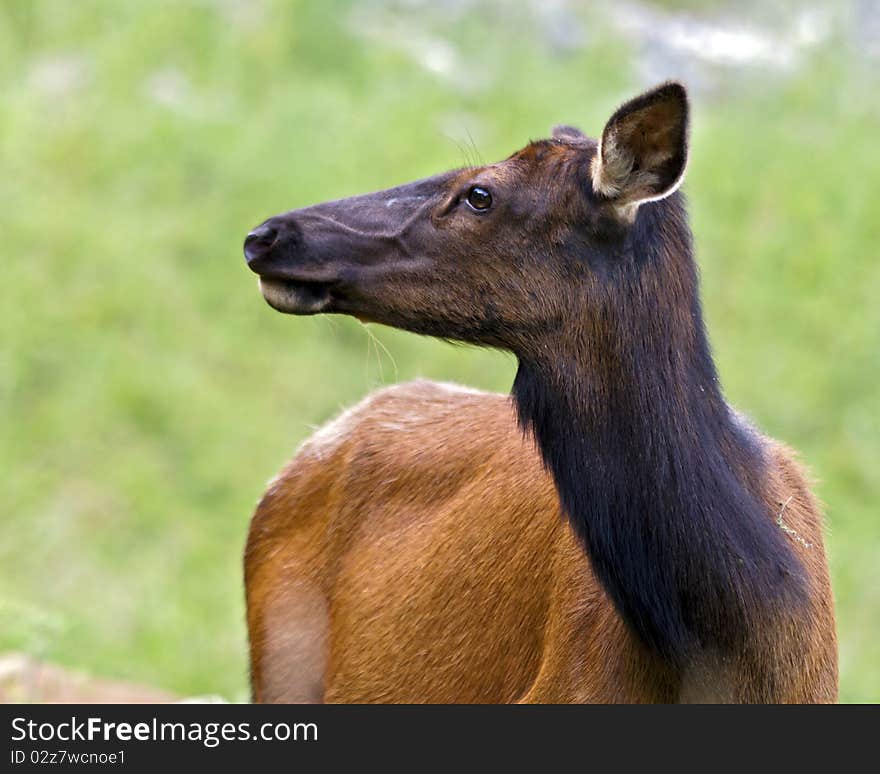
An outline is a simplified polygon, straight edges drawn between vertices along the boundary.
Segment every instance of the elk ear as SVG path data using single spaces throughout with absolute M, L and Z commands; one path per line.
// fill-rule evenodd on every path
M 575 127 L 568 125 L 555 125 L 552 130 L 552 135 L 553 139 L 568 140 L 580 140 L 587 139 L 583 132 Z
M 663 198 L 676 190 L 684 175 L 688 156 L 689 106 L 686 90 L 680 83 L 667 82 L 627 102 L 614 113 L 605 126 L 597 151 L 591 163 L 591 173 L 593 188 L 596 193 L 614 201 L 621 211 L 634 215 L 639 203 Z

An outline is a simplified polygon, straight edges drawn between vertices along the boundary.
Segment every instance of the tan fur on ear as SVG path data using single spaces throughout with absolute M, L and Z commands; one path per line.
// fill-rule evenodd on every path
M 616 198 L 621 192 L 623 182 L 627 179 L 631 172 L 634 160 L 632 156 L 619 146 L 616 140 L 616 131 L 612 130 L 600 138 L 597 151 L 591 162 L 591 173 L 594 191 L 608 198 Z
M 609 120 L 602 134 L 597 151 L 591 162 L 590 170 L 594 191 L 604 197 L 616 200 L 620 209 L 633 213 L 639 203 L 665 197 L 674 191 L 681 184 L 687 161 L 688 107 L 686 92 L 680 84 L 668 82 L 623 105 Z

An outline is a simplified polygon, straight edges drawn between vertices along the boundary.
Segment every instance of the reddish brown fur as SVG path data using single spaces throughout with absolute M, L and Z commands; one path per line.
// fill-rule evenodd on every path
M 514 410 L 507 396 L 463 391 L 419 381 L 379 391 L 357 407 L 336 439 L 308 443 L 270 486 L 255 513 L 246 550 L 246 578 L 254 699 L 261 702 L 317 700 L 340 702 L 667 702 L 702 698 L 677 689 L 662 667 L 634 641 L 591 571 L 589 561 L 562 515 L 554 485 L 533 445 L 517 426 Z M 808 666 L 785 691 L 789 702 L 835 702 L 837 677 L 826 666 L 837 659 L 832 600 L 823 546 L 821 516 L 801 471 L 785 447 L 769 441 L 775 462 L 766 497 L 778 512 L 787 501 L 782 521 L 811 547 L 791 537 L 791 546 L 805 566 L 811 581 L 814 626 L 809 641 Z M 318 647 L 326 648 L 326 665 L 306 675 L 292 674 L 301 666 L 297 650 L 274 647 L 298 628 L 319 630 Z M 300 620 L 285 618 L 306 587 L 321 601 Z M 267 673 L 290 680 L 279 685 Z

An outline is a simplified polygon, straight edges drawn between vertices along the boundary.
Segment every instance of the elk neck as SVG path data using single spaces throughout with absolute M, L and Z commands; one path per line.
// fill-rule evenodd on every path
M 772 620 L 806 605 L 804 570 L 785 542 L 762 495 L 767 465 L 760 437 L 732 412 L 722 395 L 703 324 L 690 234 L 681 195 L 642 206 L 633 225 L 600 264 L 588 255 L 572 255 L 572 260 L 592 265 L 573 299 L 571 315 L 552 337 L 527 355 L 521 354 L 513 394 L 521 424 L 534 435 L 574 531 L 584 545 L 597 576 L 630 629 L 650 651 L 679 671 L 708 651 L 726 658 L 750 647 Z

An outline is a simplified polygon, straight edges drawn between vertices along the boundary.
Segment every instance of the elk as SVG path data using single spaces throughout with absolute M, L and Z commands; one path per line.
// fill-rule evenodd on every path
M 820 508 L 792 451 L 758 431 L 723 398 L 702 318 L 691 235 L 680 185 L 688 159 L 689 101 L 683 85 L 668 81 L 622 105 L 610 118 L 597 141 L 566 125 L 496 164 L 455 170 L 384 191 L 310 206 L 270 218 L 247 236 L 243 252 L 269 306 L 288 315 L 345 314 L 420 334 L 510 351 L 519 362 L 510 397 L 425 380 L 379 390 L 315 433 L 268 487 L 252 519 L 244 558 L 253 699 L 262 702 L 834 702 L 837 696 L 837 643 Z

